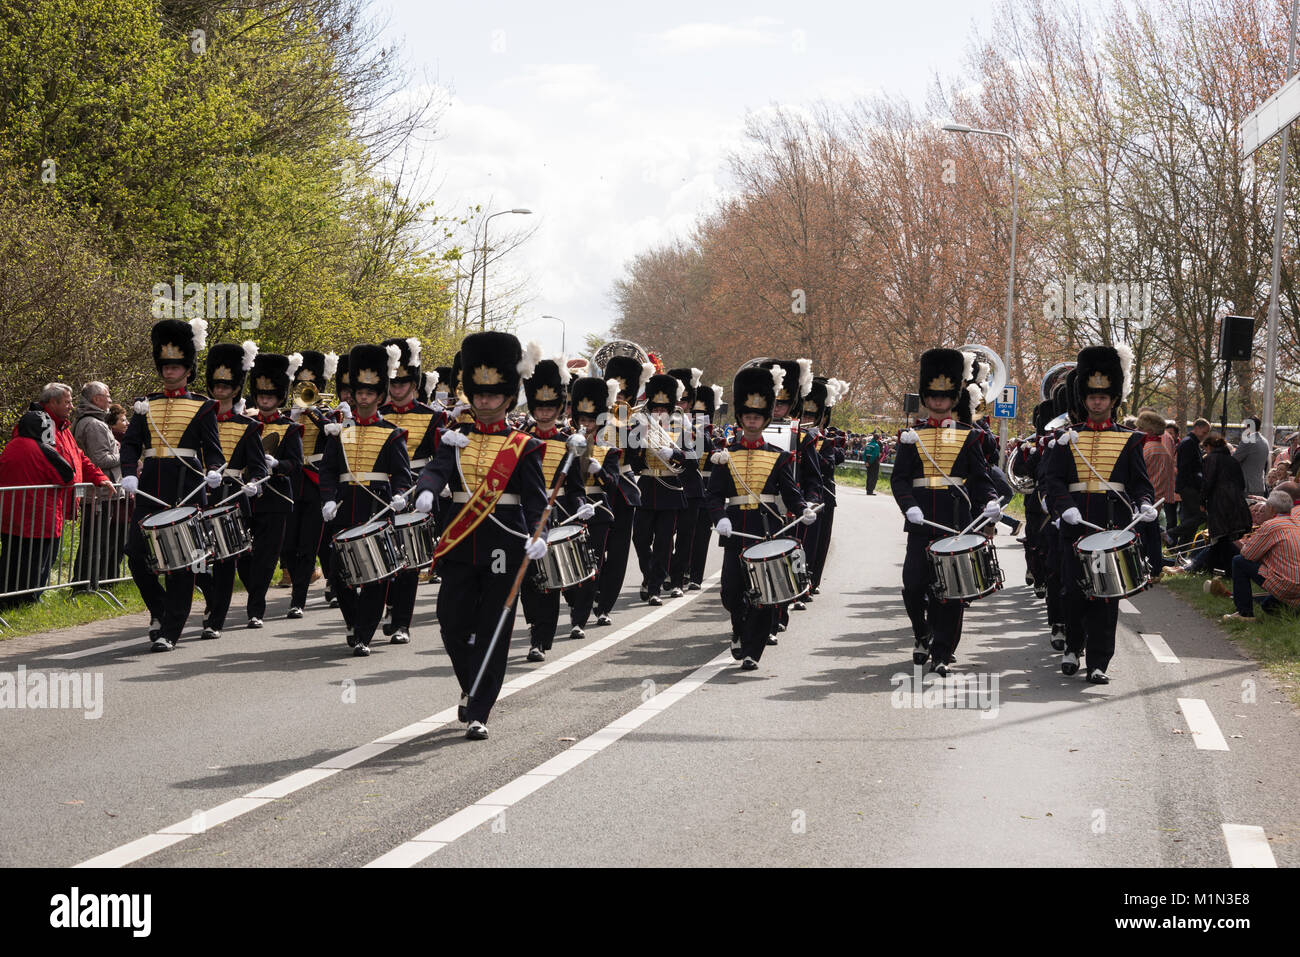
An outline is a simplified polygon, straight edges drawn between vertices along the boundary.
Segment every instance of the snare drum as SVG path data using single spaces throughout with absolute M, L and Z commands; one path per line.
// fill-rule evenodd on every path
M 1145 590 L 1150 584 L 1149 566 L 1138 536 L 1132 530 L 1110 530 L 1090 534 L 1077 541 L 1074 546 L 1082 569 L 1081 586 L 1084 594 L 1091 598 L 1122 598 Z
M 192 569 L 195 564 L 207 558 L 210 551 L 199 517 L 198 509 L 189 505 L 152 514 L 140 519 L 140 528 L 146 547 L 146 558 L 150 568 L 155 574 Z
M 436 544 L 433 518 L 431 514 L 412 512 L 399 515 L 392 519 L 392 525 L 405 562 L 405 567 L 411 571 L 431 564 Z
M 789 539 L 774 539 L 753 545 L 743 551 L 741 556 L 748 574 L 752 590 L 757 593 L 756 603 L 763 606 L 781 605 L 794 601 L 807 593 L 811 580 L 806 565 L 805 553 L 797 541 Z
M 225 560 L 252 550 L 252 539 L 238 504 L 230 504 L 201 512 L 199 519 L 211 547 L 213 561 Z
M 591 579 L 596 575 L 596 561 L 589 544 L 589 533 L 584 525 L 566 525 L 549 529 L 546 534 L 547 552 L 541 560 L 535 563 L 535 584 L 538 590 L 546 592 L 568 589 Z
M 1003 583 L 1003 575 L 997 560 L 996 549 L 991 539 L 981 534 L 964 534 L 937 539 L 929 544 L 928 555 L 936 578 L 933 587 L 936 596 L 943 600 L 973 600 L 987 595 L 1001 588 Z
M 341 576 L 348 587 L 357 587 L 386 579 L 404 568 L 405 564 L 398 541 L 390 524 L 385 521 L 373 521 L 335 534 L 333 541 L 335 557 L 339 562 Z

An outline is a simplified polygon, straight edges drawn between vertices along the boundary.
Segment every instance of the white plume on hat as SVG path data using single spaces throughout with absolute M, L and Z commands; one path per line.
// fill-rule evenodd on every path
M 703 370 L 692 367 L 691 370 L 690 387 L 694 389 L 698 388 L 700 384 Z
M 607 405 L 612 408 L 616 403 L 620 388 L 618 378 L 612 378 L 607 381 Z
M 301 367 L 303 362 L 303 355 L 297 351 L 289 355 L 288 360 L 287 375 L 291 382 L 294 380 L 297 372 Z
M 232 406 L 232 410 L 237 414 L 243 414 L 246 406 L 245 399 L 241 396 Z
M 824 407 L 829 408 L 835 405 L 842 394 L 841 387 L 841 380 L 830 378 L 826 384 L 826 398 L 824 402 Z
M 973 415 L 981 409 L 985 400 L 985 394 L 983 390 L 977 382 L 970 382 L 966 388 L 970 406 L 970 410 Z
M 332 351 L 325 354 L 323 373 L 325 378 L 329 379 L 333 377 L 337 370 L 339 357 L 337 353 Z
M 422 349 L 420 340 L 415 337 L 407 337 L 406 342 L 410 354 L 409 365 L 414 366 L 419 366 L 421 357 Z
M 722 406 L 724 388 L 719 384 L 714 384 L 710 387 L 714 395 L 714 407 L 715 411 Z
M 241 362 L 241 367 L 244 372 L 250 371 L 253 367 L 255 359 L 258 353 L 258 346 L 251 340 L 247 340 L 242 343 L 243 355 Z
M 682 380 L 678 379 L 676 381 L 677 388 L 676 389 L 676 400 L 680 401 L 684 395 L 686 390 L 686 385 Z
M 400 366 L 401 348 L 395 344 L 390 344 L 384 348 L 388 356 L 387 367 L 387 377 L 390 379 L 396 376 Z
M 561 355 L 551 360 L 555 362 L 559 371 L 559 379 L 561 384 L 567 387 L 572 379 L 572 372 L 567 365 L 567 356 Z
M 1121 401 L 1127 401 L 1132 390 L 1133 383 L 1132 368 L 1134 360 L 1133 350 L 1126 343 L 1119 343 L 1115 348 L 1118 356 L 1123 377 L 1123 383 L 1121 391 Z
M 516 367 L 516 371 L 525 379 L 531 378 L 534 374 L 536 365 L 543 357 L 543 348 L 537 341 L 529 341 L 524 349 L 523 354 Z
M 965 361 L 962 378 L 963 382 L 970 382 L 974 377 L 975 353 L 968 351 L 962 351 Z
M 655 367 L 651 362 L 642 363 L 642 369 L 640 378 L 634 394 L 632 397 L 635 398 L 645 386 L 651 376 L 655 374 Z
M 775 392 L 779 394 L 783 386 L 785 375 L 785 369 L 779 365 L 773 365 L 769 368 L 772 378 Z
M 193 345 L 196 352 L 201 351 L 206 347 L 208 324 L 206 320 L 201 318 L 190 319 L 189 323 L 191 330 Z
M 811 359 L 805 358 L 800 358 L 795 361 L 800 369 L 799 384 L 799 393 L 800 397 L 806 397 L 809 393 L 813 382 L 812 365 Z
M 437 371 L 432 371 L 424 373 L 425 387 L 426 394 L 433 395 L 435 392 L 435 387 L 439 381 L 439 377 Z

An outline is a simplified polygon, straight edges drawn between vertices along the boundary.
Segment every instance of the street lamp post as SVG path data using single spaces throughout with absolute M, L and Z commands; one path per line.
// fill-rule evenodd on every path
M 1004 132 L 975 129 L 965 125 L 953 123 L 945 125 L 943 129 L 948 132 L 981 134 L 1003 138 L 1011 144 L 1012 178 L 1012 212 L 1010 246 L 1010 259 L 1005 328 L 1004 355 L 1009 375 L 1012 368 L 1011 358 L 1014 296 L 1018 207 L 1019 147 L 1014 137 Z M 1009 420 L 1003 417 L 1000 430 L 1001 444 L 999 459 L 1000 467 L 1005 469 L 1009 436 Z
M 567 355 L 567 350 L 565 345 L 567 329 L 563 319 L 559 317 L 551 315 L 544 315 L 539 318 L 548 319 L 554 319 L 560 322 L 562 327 L 562 341 L 561 354 Z
M 485 218 L 484 233 L 484 251 L 483 274 L 481 297 L 481 306 L 480 329 L 486 329 L 486 283 L 489 247 L 488 242 L 488 223 L 497 216 L 509 214 L 532 214 L 531 209 L 516 208 L 492 214 Z

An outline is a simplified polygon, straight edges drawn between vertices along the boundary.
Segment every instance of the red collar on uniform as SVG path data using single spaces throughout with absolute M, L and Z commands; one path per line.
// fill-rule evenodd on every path
M 1109 418 L 1103 423 L 1099 425 L 1094 424 L 1093 420 L 1090 418 L 1085 422 L 1084 427 L 1093 431 L 1099 431 L 1108 430 L 1113 427 L 1113 423 Z
M 553 428 L 545 433 L 537 429 L 534 434 L 541 439 L 551 439 L 556 437 L 559 433 L 558 428 Z
M 359 418 L 355 419 L 355 424 L 359 426 L 366 426 L 376 424 L 380 419 L 379 413 L 377 413 L 365 419 Z
M 391 411 L 398 414 L 412 411 L 415 403 L 414 400 L 402 406 L 398 406 L 394 403 L 391 407 Z
M 942 419 L 936 419 L 932 417 L 928 417 L 925 424 L 933 428 L 941 428 L 945 427 L 945 423 L 956 421 L 949 417 Z
M 505 419 L 493 424 L 487 424 L 476 419 L 473 426 L 474 430 L 482 434 L 500 434 L 509 431 L 510 427 L 508 421 Z
M 742 436 L 739 439 L 740 446 L 745 449 L 760 449 L 765 445 L 765 440 L 761 439 L 752 441 Z
M 188 393 L 188 387 L 182 387 L 182 388 L 174 390 L 164 388 L 163 392 L 164 398 L 170 398 L 185 397 Z
M 264 412 L 260 410 L 258 412 L 258 420 L 264 423 L 272 423 L 278 420 L 280 414 L 277 409 L 270 412 Z
M 218 422 L 223 422 L 232 420 L 235 417 L 236 413 L 233 407 L 228 411 L 223 413 L 219 412 L 216 417 Z

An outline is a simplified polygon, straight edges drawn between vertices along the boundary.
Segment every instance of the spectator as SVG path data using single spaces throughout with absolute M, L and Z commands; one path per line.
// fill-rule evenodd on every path
M 72 465 L 60 455 L 56 447 L 56 429 L 52 417 L 43 411 L 28 411 L 19 420 L 12 439 L 0 454 L 0 512 L 0 596 L 0 608 L 9 608 L 35 601 L 46 584 L 62 530 L 63 512 L 60 490 L 47 488 L 20 488 L 26 486 L 59 486 L 69 483 L 75 475 Z
M 116 402 L 110 404 L 105 415 L 105 421 L 113 433 L 116 440 L 120 443 L 129 423 L 124 407 Z
M 76 579 L 89 581 L 96 588 L 100 580 L 117 577 L 125 542 L 125 515 L 118 515 L 123 498 L 116 498 L 113 489 L 103 489 L 85 496 L 86 517 L 82 529 L 74 575 Z M 93 381 L 83 385 L 73 437 L 89 459 L 116 484 L 121 478 L 118 440 L 107 422 L 107 416 L 111 403 L 110 391 L 103 382 Z
M 1143 455 L 1146 466 L 1157 500 L 1164 499 L 1166 506 L 1174 498 L 1174 464 L 1173 457 L 1164 440 L 1165 432 L 1165 419 L 1150 409 L 1143 409 L 1138 416 L 1138 428 L 1144 433 Z M 1161 532 L 1155 522 L 1140 523 L 1139 528 L 1143 536 L 1153 576 L 1158 579 L 1164 566 L 1172 563 L 1164 560 L 1161 548 Z M 1176 513 L 1166 509 L 1166 526 L 1171 529 L 1175 524 Z M 1163 539 L 1168 543 L 1173 543 L 1166 531 Z
M 1292 498 L 1294 504 L 1291 516 L 1300 519 L 1300 482 L 1292 481 L 1288 481 L 1279 485 L 1276 490 L 1282 491 Z
M 1241 443 L 1233 453 L 1233 458 L 1239 462 L 1244 476 L 1247 495 L 1263 496 L 1265 492 L 1264 480 L 1271 452 L 1271 448 L 1263 435 L 1259 432 L 1260 420 L 1256 417 L 1247 417 L 1246 422 L 1249 426 L 1244 430 Z
M 1175 491 L 1180 498 L 1179 525 L 1170 533 L 1175 545 L 1180 545 L 1194 538 L 1196 532 L 1206 518 L 1202 501 L 1204 482 L 1201 461 L 1201 446 L 1209 432 L 1209 422 L 1203 418 L 1197 418 L 1191 431 L 1178 445 L 1175 460 Z
M 878 481 L 880 464 L 883 454 L 883 449 L 878 432 L 874 432 L 863 448 L 863 457 L 867 468 L 866 495 L 876 495 L 875 489 Z
M 1245 482 L 1240 465 L 1230 453 L 1225 440 L 1218 432 L 1210 432 L 1205 439 L 1206 455 L 1202 465 L 1204 478 L 1203 501 L 1207 514 L 1211 544 L 1190 563 L 1187 570 L 1194 572 L 1206 569 L 1213 571 L 1222 570 L 1225 576 L 1230 575 L 1233 553 L 1233 543 L 1252 530 L 1252 519 L 1245 493 Z
M 1280 602 L 1295 608 L 1300 604 L 1300 520 L 1293 516 L 1294 500 L 1283 491 L 1275 490 L 1268 498 L 1267 504 L 1272 514 L 1257 531 L 1242 543 L 1241 552 L 1232 561 L 1233 599 L 1236 611 L 1223 617 L 1224 621 L 1238 620 L 1255 621 L 1253 584 L 1262 584 L 1268 594 L 1260 605 L 1265 612 L 1272 612 Z

